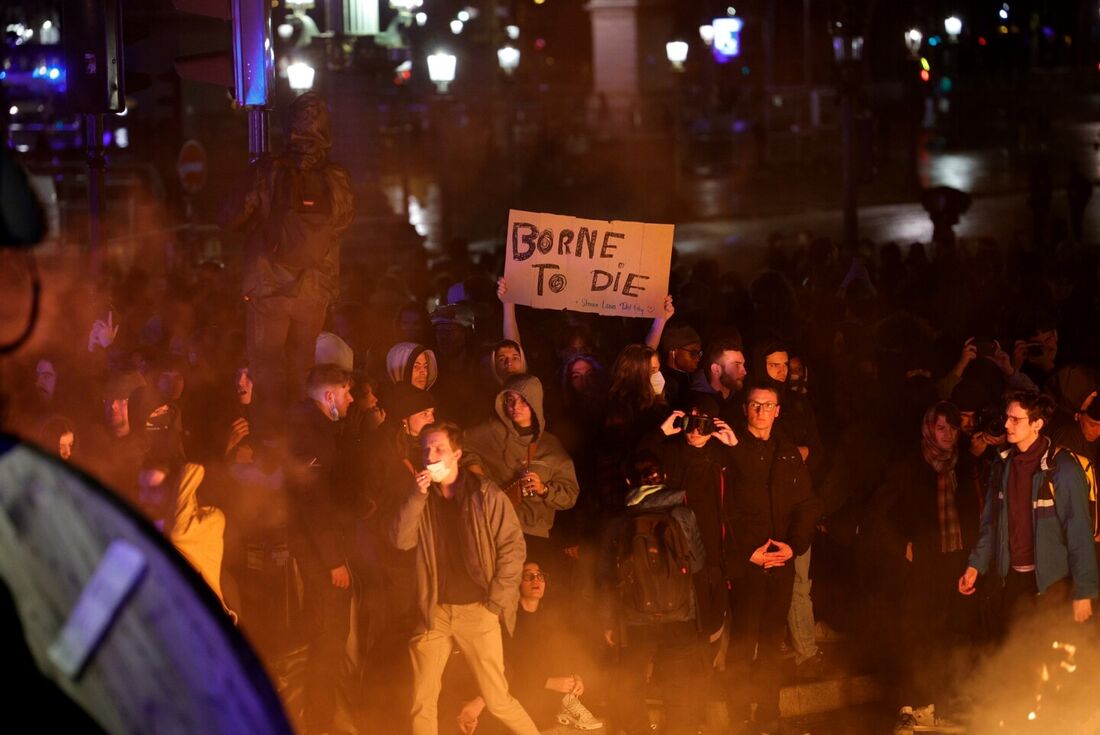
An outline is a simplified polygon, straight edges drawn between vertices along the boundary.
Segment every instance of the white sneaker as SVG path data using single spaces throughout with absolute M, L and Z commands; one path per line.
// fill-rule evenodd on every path
M 895 735 L 914 735 L 918 733 L 938 733 L 944 735 L 958 735 L 965 732 L 965 728 L 951 721 L 936 715 L 934 703 L 925 706 L 911 707 L 907 706 L 900 709 L 898 722 L 894 729 Z
M 587 731 L 600 729 L 604 727 L 604 723 L 593 715 L 580 701 L 575 695 L 570 693 L 564 696 L 561 703 L 562 709 L 556 717 L 560 724 Z

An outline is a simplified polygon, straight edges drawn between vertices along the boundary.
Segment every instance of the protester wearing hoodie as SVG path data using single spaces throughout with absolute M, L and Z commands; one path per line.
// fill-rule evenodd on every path
M 543 407 L 543 387 L 538 378 L 530 375 L 515 375 L 507 381 L 495 400 L 495 416 L 469 430 L 466 439 L 467 464 L 474 470 L 490 478 L 512 498 L 531 555 L 548 561 L 561 555 L 548 540 L 557 511 L 572 508 L 580 492 L 572 460 L 557 438 L 545 430 L 546 422 Z
M 326 158 L 332 145 L 327 107 L 322 97 L 311 91 L 296 98 L 290 105 L 287 129 L 287 150 L 284 155 L 262 158 L 251 167 L 246 187 L 228 202 L 220 218 L 224 228 L 246 233 L 242 296 L 246 303 L 246 340 L 256 393 L 256 432 L 264 436 L 280 432 L 286 396 L 302 396 L 306 374 L 313 363 L 315 341 L 323 325 L 328 306 L 339 296 L 340 238 L 350 225 L 355 211 L 349 172 Z
M 198 491 L 205 477 L 205 470 L 202 465 L 191 463 L 173 466 L 174 460 L 149 460 L 139 475 L 139 504 L 147 516 L 200 575 L 217 597 L 228 614 L 236 621 L 236 616 L 226 605 L 221 582 L 224 550 L 225 516 L 218 507 L 199 505 Z
M 400 342 L 391 347 L 386 356 L 386 371 L 392 384 L 406 384 L 421 390 L 430 390 L 435 383 L 439 374 L 437 359 L 433 351 L 419 344 L 408 342 Z

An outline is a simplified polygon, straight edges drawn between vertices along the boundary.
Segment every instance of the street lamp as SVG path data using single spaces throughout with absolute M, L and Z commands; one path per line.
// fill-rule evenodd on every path
M 449 84 L 455 80 L 457 59 L 455 55 L 446 53 L 442 51 L 438 51 L 427 57 L 427 61 L 430 80 L 435 84 L 439 92 L 444 95 L 447 91 Z
M 521 54 L 520 50 L 511 45 L 507 45 L 497 50 L 497 55 L 499 66 L 507 75 L 511 76 L 519 65 Z
M 905 32 L 905 43 L 910 53 L 914 59 L 918 58 L 923 38 L 922 32 L 915 27 Z
M 683 71 L 684 66 L 688 53 L 688 46 L 687 42 L 680 40 L 675 41 L 666 42 L 666 55 L 668 60 L 676 71 Z
M 952 41 L 957 41 L 958 37 L 962 33 L 963 24 L 962 20 L 956 16 L 950 16 L 944 19 L 944 29 Z
M 700 38 L 707 47 L 709 47 L 713 44 L 715 36 L 715 30 L 713 24 L 702 24 L 698 29 Z
M 291 64 L 286 69 L 289 86 L 294 91 L 300 94 L 309 90 L 313 87 L 315 75 L 315 69 L 307 63 L 299 61 Z
M 862 91 L 862 49 L 864 40 L 853 20 L 851 6 L 845 5 L 845 12 L 842 18 L 834 22 L 832 38 L 834 57 L 838 70 L 838 89 L 841 105 L 842 192 L 844 233 L 845 246 L 855 248 L 858 238 L 858 212 L 855 164 L 855 139 L 856 105 Z

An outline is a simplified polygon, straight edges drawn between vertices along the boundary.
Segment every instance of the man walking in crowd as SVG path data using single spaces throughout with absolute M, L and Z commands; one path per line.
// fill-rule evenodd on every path
M 398 549 L 416 549 L 416 576 L 420 621 L 409 644 L 414 676 L 412 735 L 437 735 L 439 695 L 442 675 L 455 645 L 465 654 L 489 712 L 515 733 L 535 735 L 539 732 L 521 704 L 509 692 L 504 673 L 501 618 L 510 635 L 515 626 L 520 582 L 526 551 L 522 530 L 510 501 L 491 481 L 460 467 L 463 445 L 462 432 L 455 424 L 445 422 L 430 425 L 421 432 L 422 465 L 412 479 L 410 491 L 397 513 L 392 526 L 391 540 Z
M 1092 601 L 1098 595 L 1098 575 L 1091 521 L 1087 479 L 1076 460 L 1066 451 L 1058 451 L 1042 433 L 1054 412 L 1053 400 L 1036 392 L 1015 391 L 1006 398 L 1005 423 L 1009 448 L 1001 452 L 993 467 L 978 542 L 970 554 L 967 569 L 958 581 L 958 590 L 965 595 L 974 594 L 978 577 L 993 569 L 1000 580 L 1002 626 L 1021 614 L 1034 610 L 1038 604 L 1053 609 L 1071 600 L 1073 620 L 1083 623 L 1093 615 Z

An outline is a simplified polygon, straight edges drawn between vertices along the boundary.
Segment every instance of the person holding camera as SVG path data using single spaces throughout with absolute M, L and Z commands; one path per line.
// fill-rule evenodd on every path
M 727 616 L 728 600 L 723 554 L 722 491 L 725 470 L 730 464 L 730 449 L 739 442 L 731 427 L 718 417 L 719 405 L 711 395 L 691 391 L 687 397 L 687 412 L 680 410 L 673 411 L 662 424 L 659 430 L 643 441 L 642 447 L 650 449 L 656 454 L 665 470 L 669 487 L 686 493 L 688 507 L 692 510 L 698 522 L 704 550 L 703 567 L 693 580 L 697 601 L 700 632 L 709 640 L 716 641 Z
M 726 523 L 726 566 L 731 579 L 730 642 L 727 656 L 730 719 L 744 721 L 744 733 L 776 732 L 778 728 L 780 677 L 780 647 L 785 631 L 794 586 L 794 558 L 808 549 L 823 506 L 812 488 L 809 473 L 796 445 L 773 428 L 780 412 L 780 390 L 771 382 L 752 382 L 746 387 L 744 405 L 748 429 L 731 451 L 730 480 L 724 497 L 724 516 Z M 755 722 L 749 722 L 749 703 L 757 702 Z

